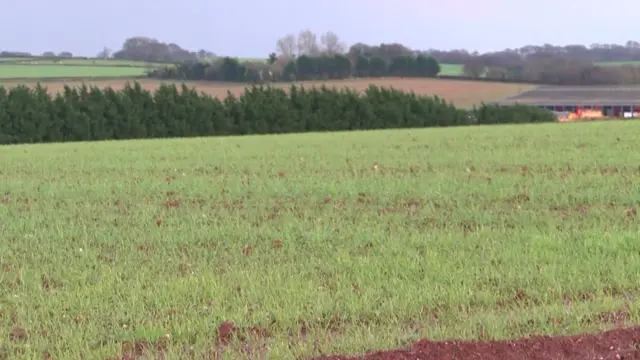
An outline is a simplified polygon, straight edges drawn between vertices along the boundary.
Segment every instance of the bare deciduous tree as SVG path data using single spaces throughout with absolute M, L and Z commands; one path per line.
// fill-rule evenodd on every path
M 295 58 L 291 57 L 285 56 L 280 56 L 275 59 L 275 60 L 273 64 L 271 64 L 270 69 L 273 73 L 275 77 L 280 77 L 284 72 L 285 67 Z
M 339 54 L 344 53 L 346 49 L 346 45 L 344 43 L 340 42 L 338 37 L 333 31 L 329 31 L 321 36 L 321 43 L 324 47 L 323 51 L 330 55 Z
M 463 64 L 463 72 L 464 76 L 466 76 L 474 78 L 478 78 L 482 76 L 486 70 L 486 66 L 485 65 L 480 57 L 469 58 L 469 60 Z
M 108 59 L 111 55 L 111 51 L 109 48 L 105 47 L 104 46 L 103 50 L 102 50 L 97 54 L 97 58 L 104 59 Z
M 298 36 L 298 42 L 297 40 L 298 50 L 298 55 L 303 55 L 316 56 L 320 54 L 320 48 L 318 44 L 317 37 L 311 30 L 307 29 L 300 32 Z
M 278 54 L 287 57 L 291 57 L 295 56 L 297 46 L 296 37 L 292 34 L 288 34 L 277 41 L 276 49 Z
M 201 49 L 196 52 L 197 59 L 202 61 L 205 60 L 213 60 L 217 57 L 216 56 L 213 52 L 202 49 Z

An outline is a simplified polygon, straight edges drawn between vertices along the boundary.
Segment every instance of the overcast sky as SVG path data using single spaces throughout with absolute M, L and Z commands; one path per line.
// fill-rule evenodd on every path
M 640 0 L 610 0 L 605 3 L 593 0 L 542 0 L 530 1 L 496 0 L 328 0 L 313 2 L 294 0 L 244 0 L 240 1 L 218 0 L 117 0 L 101 1 L 71 0 L 0 0 L 0 50 L 30 51 L 37 54 L 47 51 L 68 51 L 81 56 L 94 56 L 105 46 L 117 51 L 125 38 L 137 35 L 152 37 L 164 42 L 174 42 L 191 51 L 203 48 L 217 54 L 244 57 L 263 57 L 274 50 L 277 38 L 308 28 L 318 34 L 332 29 L 348 45 L 358 42 L 377 44 L 384 42 L 398 42 L 415 49 L 443 49 L 464 48 L 481 52 L 533 44 L 553 43 L 557 45 L 603 43 L 624 43 L 631 39 L 640 40 Z

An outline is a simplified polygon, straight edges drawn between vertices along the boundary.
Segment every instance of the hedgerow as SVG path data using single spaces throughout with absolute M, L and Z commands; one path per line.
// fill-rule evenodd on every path
M 9 89 L 0 86 L 0 144 L 7 144 L 125 139 L 210 136 L 402 128 L 440 127 L 479 124 L 530 123 L 555 121 L 553 114 L 541 109 L 524 106 L 499 107 L 492 105 L 483 105 L 471 111 L 460 109 L 438 97 L 426 97 L 393 89 L 371 86 L 361 94 L 347 89 L 336 90 L 325 87 L 307 88 L 293 85 L 287 90 L 266 86 L 248 87 L 241 96 L 230 95 L 222 99 L 198 92 L 193 88 L 164 84 L 152 93 L 142 88 L 139 83 L 127 84 L 123 90 L 103 89 L 96 87 L 65 87 L 63 91 L 53 95 L 40 85 L 33 87 L 20 86 Z

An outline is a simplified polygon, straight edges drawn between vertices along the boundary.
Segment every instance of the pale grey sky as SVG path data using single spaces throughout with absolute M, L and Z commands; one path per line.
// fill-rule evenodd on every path
M 189 50 L 207 49 L 219 55 L 246 57 L 263 57 L 274 50 L 277 38 L 308 28 L 318 34 L 332 29 L 348 45 L 358 42 L 377 44 L 384 42 L 398 42 L 415 49 L 443 49 L 464 48 L 481 52 L 533 44 L 551 43 L 555 45 L 603 43 L 624 43 L 631 39 L 640 40 L 639 14 L 640 0 L 610 0 L 605 3 L 593 0 L 543 0 L 527 1 L 505 0 L 329 0 L 317 1 L 279 0 L 268 1 L 254 0 L 233 1 L 209 0 L 117 0 L 99 1 L 69 0 L 0 0 L 0 50 L 30 51 L 37 54 L 50 50 L 57 52 L 65 50 L 80 56 L 93 56 L 105 46 L 118 51 L 125 38 L 137 35 L 152 37 L 164 42 L 174 42 Z

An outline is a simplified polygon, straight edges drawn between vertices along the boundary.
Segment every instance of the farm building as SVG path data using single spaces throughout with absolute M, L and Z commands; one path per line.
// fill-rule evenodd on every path
M 521 104 L 537 106 L 561 113 L 574 113 L 586 110 L 600 111 L 604 117 L 637 117 L 640 113 L 640 86 L 541 86 L 534 89 L 506 99 L 497 103 L 503 105 Z

